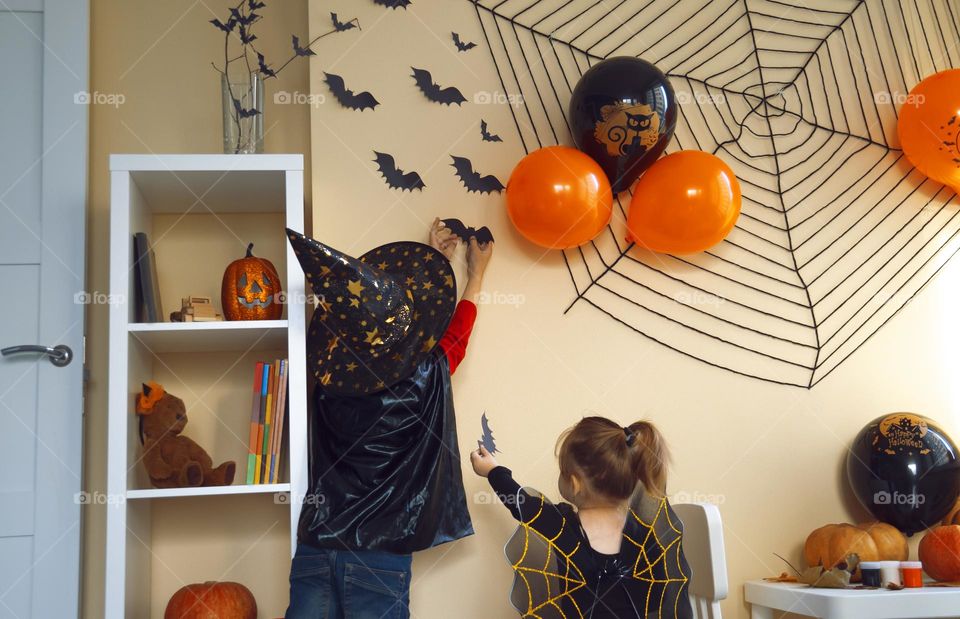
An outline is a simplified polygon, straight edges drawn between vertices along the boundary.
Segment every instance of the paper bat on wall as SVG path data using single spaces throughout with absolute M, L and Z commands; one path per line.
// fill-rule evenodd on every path
M 373 0 L 375 4 L 383 6 L 394 9 L 401 8 L 407 9 L 405 8 L 411 4 L 412 4 L 412 0 Z
M 457 88 L 453 87 L 442 88 L 432 80 L 432 77 L 429 71 L 412 67 L 413 73 L 413 77 L 418 87 L 425 96 L 431 101 L 447 105 L 453 104 L 460 105 L 467 100 Z
M 468 51 L 473 48 L 476 47 L 476 43 L 470 42 L 463 43 L 461 39 L 459 34 L 455 32 L 451 32 L 454 44 L 459 52 L 464 52 Z
M 455 169 L 457 175 L 469 193 L 471 192 L 488 193 L 495 192 L 500 193 L 504 188 L 501 182 L 493 175 L 482 175 L 474 171 L 472 162 L 468 159 L 463 157 L 452 156 L 453 161 L 452 165 Z
M 420 176 L 417 172 L 404 172 L 396 167 L 395 161 L 392 155 L 374 151 L 376 157 L 374 161 L 377 163 L 379 171 L 385 180 L 388 186 L 393 189 L 400 189 L 401 191 L 410 190 L 411 192 L 415 189 L 422 190 L 425 186 Z
M 351 90 L 346 89 L 344 81 L 341 76 L 334 74 L 324 73 L 324 81 L 328 86 L 337 102 L 344 107 L 349 109 L 362 111 L 367 108 L 374 109 L 379 103 L 371 93 L 366 91 L 356 94 Z
M 490 425 L 485 413 L 481 416 L 481 426 L 482 434 L 480 439 L 478 442 L 478 446 L 482 446 L 491 454 L 500 453 L 496 446 Z
M 482 245 L 495 240 L 490 230 L 485 226 L 478 229 L 467 226 L 460 220 L 455 218 L 441 220 L 443 224 L 461 239 L 468 241 L 471 237 L 476 238 L 478 244 Z
M 267 77 L 276 77 L 276 73 L 266 64 L 265 58 L 262 54 L 258 52 L 257 54 L 259 69 L 260 73 Z
M 353 19 L 346 22 L 340 22 L 335 12 L 331 12 L 330 14 L 333 27 L 338 32 L 342 32 L 356 27 L 359 28 L 356 18 Z
M 500 135 L 489 133 L 486 121 L 481 119 L 481 136 L 483 141 L 490 142 L 502 142 Z

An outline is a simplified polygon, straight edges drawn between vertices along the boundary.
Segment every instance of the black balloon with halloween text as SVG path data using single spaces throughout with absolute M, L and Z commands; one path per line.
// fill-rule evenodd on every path
M 629 57 L 614 57 L 603 60 L 592 67 L 581 77 L 574 90 L 569 105 L 569 119 L 573 140 L 578 148 L 593 158 L 604 170 L 615 194 L 625 190 L 662 154 L 673 135 L 677 117 L 677 109 L 674 92 L 668 79 L 656 66 L 639 58 Z
M 960 464 L 957 447 L 948 435 L 931 419 L 912 413 L 893 413 L 876 419 L 863 428 L 855 439 L 847 457 L 847 477 L 858 499 L 878 520 L 891 524 L 909 535 L 936 525 L 950 510 L 960 495 Z

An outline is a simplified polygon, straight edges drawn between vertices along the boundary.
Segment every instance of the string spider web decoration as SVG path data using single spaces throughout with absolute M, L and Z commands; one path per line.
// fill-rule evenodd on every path
M 791 4 L 777 0 L 472 0 L 504 92 L 510 105 L 517 131 L 526 152 L 554 144 L 572 144 L 565 109 L 578 78 L 594 63 L 611 56 L 637 56 L 654 63 L 669 76 L 679 102 L 678 126 L 667 152 L 697 148 L 720 156 L 739 177 L 743 198 L 740 220 L 725 242 L 701 254 L 682 256 L 657 255 L 628 245 L 624 223 L 631 193 L 619 194 L 613 223 L 595 241 L 563 253 L 575 296 L 568 309 L 584 303 L 644 337 L 713 366 L 768 382 L 811 388 L 852 355 L 926 284 L 960 248 L 958 202 L 953 191 L 914 171 L 900 149 L 895 127 L 900 106 L 913 104 L 906 93 L 925 76 L 960 64 L 960 9 L 947 0 L 811 0 Z
M 592 616 L 590 604 L 597 603 L 596 611 L 601 609 L 604 601 L 592 599 L 600 584 L 589 581 L 576 562 L 576 556 L 584 539 L 572 548 L 561 547 L 568 528 L 580 526 L 562 515 L 558 508 L 536 490 L 524 489 L 534 505 L 523 508 L 529 510 L 506 545 L 504 551 L 515 572 L 511 602 L 521 616 L 538 619 L 581 619 Z M 684 595 L 689 579 L 689 570 L 681 554 L 682 530 L 678 528 L 679 520 L 665 499 L 657 499 L 641 493 L 633 500 L 624 529 L 623 547 L 619 558 L 627 558 L 630 563 L 614 561 L 615 574 L 607 574 L 619 579 L 617 586 L 628 587 L 632 601 L 643 600 L 643 608 L 636 607 L 639 617 L 650 616 L 684 618 L 692 616 L 688 600 Z M 560 532 L 552 531 L 560 521 Z

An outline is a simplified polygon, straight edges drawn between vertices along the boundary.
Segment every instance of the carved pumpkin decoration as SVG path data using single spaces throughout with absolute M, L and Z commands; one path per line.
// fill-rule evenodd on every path
M 828 524 L 813 531 L 808 537 L 804 546 L 804 558 L 809 568 L 821 565 L 828 569 L 843 561 L 848 554 L 856 553 L 862 561 L 874 561 L 891 560 L 902 561 L 908 558 L 908 544 L 905 536 L 893 526 L 882 522 L 868 522 L 857 525 L 849 524 Z M 859 580 L 859 573 L 856 573 L 853 580 Z
M 253 242 L 247 246 L 246 257 L 231 262 L 225 271 L 222 282 L 221 297 L 224 316 L 227 320 L 272 320 L 281 318 L 283 307 L 281 301 L 282 290 L 279 275 L 273 264 L 268 260 L 252 255 Z
M 250 590 L 240 583 L 208 581 L 204 583 L 196 583 L 187 585 L 178 590 L 170 599 L 164 613 L 164 619 L 257 619 L 257 606 L 256 601 Z
M 947 525 L 934 527 L 922 539 L 918 548 L 918 554 L 924 569 L 928 575 L 938 581 L 949 582 L 960 581 L 960 525 Z

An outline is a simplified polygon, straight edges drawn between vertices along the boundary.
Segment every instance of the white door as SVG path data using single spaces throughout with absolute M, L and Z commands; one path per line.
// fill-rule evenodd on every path
M 88 89 L 88 8 L 86 0 L 0 0 L 0 165 L 0 350 L 0 481 L 0 618 L 65 618 L 78 616 L 80 549 L 84 268 L 87 131 L 87 111 L 82 93 Z M 60 348 L 46 352 L 24 347 L 67 347 L 74 355 L 69 360 Z

